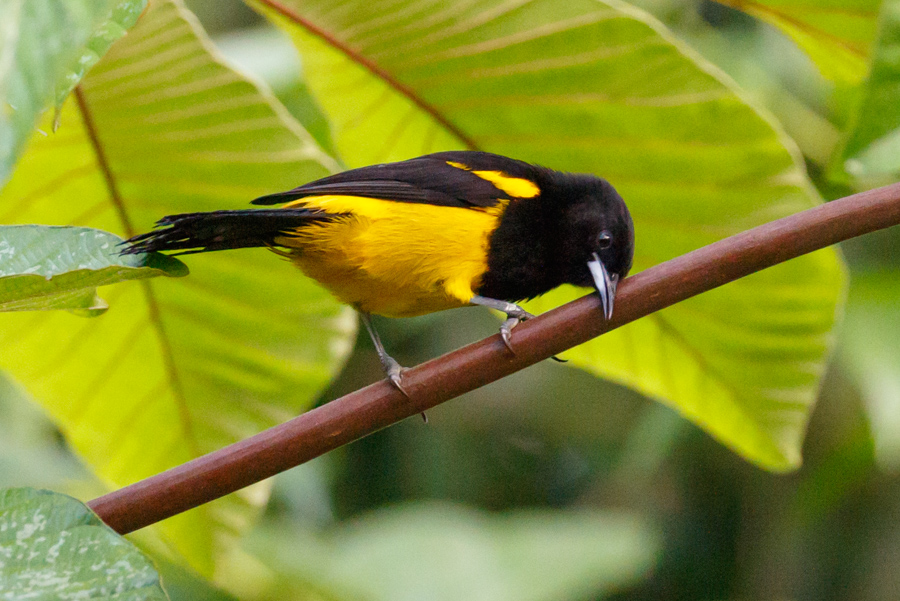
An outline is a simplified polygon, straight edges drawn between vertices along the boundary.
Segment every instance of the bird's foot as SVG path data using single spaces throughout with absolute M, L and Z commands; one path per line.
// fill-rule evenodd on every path
M 396 388 L 409 400 L 409 395 L 402 385 L 402 373 L 406 368 L 402 367 L 397 361 L 388 355 L 385 354 L 380 357 L 387 380 Z
M 516 305 L 510 305 L 506 311 L 504 311 L 507 315 L 507 319 L 500 325 L 500 335 L 506 347 L 511 353 L 516 354 L 511 344 L 511 339 L 512 329 L 521 322 L 534 317 L 533 315 Z
M 359 314 L 370 336 L 381 363 L 387 379 L 396 388 L 408 399 L 410 398 L 408 394 L 401 384 L 402 380 L 402 373 L 405 369 L 394 359 L 387 353 L 372 322 L 371 315 L 367 312 L 359 310 Z
M 401 366 L 398 362 L 388 355 L 384 355 L 381 359 L 387 380 L 410 401 L 410 396 L 402 385 L 402 372 L 407 369 Z M 423 422 L 427 424 L 428 420 L 426 413 L 422 411 L 421 415 Z
M 476 295 L 470 300 L 470 304 L 484 306 L 505 313 L 508 318 L 500 325 L 500 334 L 503 342 L 507 349 L 514 355 L 516 354 L 511 343 L 511 339 L 512 329 L 521 322 L 535 317 L 517 304 Z M 567 362 L 553 355 L 552 359 L 559 362 Z

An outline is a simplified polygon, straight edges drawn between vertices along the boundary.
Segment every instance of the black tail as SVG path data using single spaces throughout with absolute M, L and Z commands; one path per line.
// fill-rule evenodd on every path
M 274 245 L 274 238 L 293 229 L 318 221 L 332 219 L 336 215 L 305 209 L 281 209 L 261 210 L 249 209 L 180 214 L 167 216 L 157 222 L 156 226 L 166 228 L 134 236 L 124 243 L 128 245 L 121 254 L 133 254 L 157 251 L 184 251 L 176 254 L 187 254 L 238 248 L 267 246 Z

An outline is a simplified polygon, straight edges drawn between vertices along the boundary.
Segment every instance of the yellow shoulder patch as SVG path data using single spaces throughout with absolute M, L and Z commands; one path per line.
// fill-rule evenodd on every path
M 514 197 L 521 198 L 532 198 L 540 194 L 540 188 L 533 182 L 527 179 L 511 177 L 499 171 L 473 171 L 472 173 L 481 178 L 490 182 L 496 187 Z
M 451 166 L 463 170 L 470 171 L 475 175 L 485 180 L 490 182 L 497 188 L 516 198 L 532 198 L 540 195 L 540 188 L 533 182 L 527 179 L 512 177 L 500 171 L 472 171 L 471 167 L 464 164 L 452 161 L 445 162 Z

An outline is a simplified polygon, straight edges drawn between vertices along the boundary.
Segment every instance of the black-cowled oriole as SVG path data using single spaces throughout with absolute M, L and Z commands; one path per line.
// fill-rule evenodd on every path
M 481 305 L 504 312 L 508 317 L 499 330 L 508 347 L 513 326 L 531 316 L 514 302 L 535 297 L 564 283 L 597 287 L 606 319 L 611 318 L 617 282 L 627 274 L 632 264 L 634 241 L 633 221 L 622 198 L 608 181 L 589 174 L 563 173 L 494 154 L 468 150 L 432 154 L 409 160 L 354 169 L 252 201 L 257 205 L 287 204 L 277 209 L 230 210 L 166 216 L 156 224 L 165 228 L 131 238 L 126 253 L 175 250 L 190 253 L 250 247 L 269 247 L 293 261 L 299 268 L 361 314 L 389 379 L 400 388 L 401 366 L 386 353 L 371 322 L 370 314 L 398 317 L 413 316 L 466 305 Z

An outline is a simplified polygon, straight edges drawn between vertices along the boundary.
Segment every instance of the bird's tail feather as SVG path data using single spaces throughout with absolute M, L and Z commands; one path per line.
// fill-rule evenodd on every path
M 187 254 L 248 247 L 273 246 L 275 237 L 313 222 L 331 219 L 336 215 L 300 208 L 262 210 L 256 209 L 189 213 L 166 216 L 155 224 L 159 229 L 135 236 L 124 242 L 128 244 L 121 254 L 133 254 L 157 251 L 183 251 L 176 254 Z

